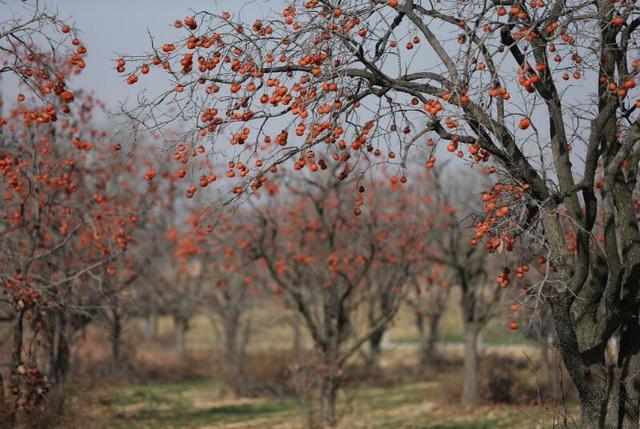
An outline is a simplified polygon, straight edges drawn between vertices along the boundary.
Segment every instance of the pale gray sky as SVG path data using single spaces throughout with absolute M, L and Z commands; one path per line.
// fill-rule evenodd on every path
M 156 37 L 158 41 L 171 41 L 183 35 L 171 25 L 177 19 L 181 19 L 190 14 L 191 10 L 206 10 L 217 13 L 224 11 L 236 12 L 248 17 L 261 15 L 277 5 L 280 1 L 260 2 L 241 0 L 54 0 L 42 0 L 48 7 L 59 12 L 60 17 L 69 18 L 69 22 L 75 22 L 81 32 L 80 37 L 89 50 L 86 69 L 75 81 L 75 87 L 93 90 L 97 96 L 111 108 L 117 108 L 119 102 L 129 97 L 134 97 L 142 86 L 151 88 L 165 83 L 160 79 L 147 79 L 134 87 L 127 85 L 114 69 L 117 53 L 139 54 L 148 51 L 150 44 L 148 31 Z M 5 5 L 0 4 L 0 21 L 19 13 L 24 13 L 23 2 L 19 0 L 8 0 Z M 0 85 L 11 85 L 10 81 L 3 81 Z M 12 88 L 4 88 L 8 94 Z

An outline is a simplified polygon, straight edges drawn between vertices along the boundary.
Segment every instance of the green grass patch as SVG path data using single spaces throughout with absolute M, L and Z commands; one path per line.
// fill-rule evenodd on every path
M 199 380 L 190 382 L 154 383 L 132 386 L 110 387 L 98 393 L 109 405 L 107 411 L 101 413 L 101 427 L 119 429 L 148 428 L 274 428 L 289 429 L 305 427 L 309 403 L 302 398 L 296 397 L 274 398 L 234 399 L 221 396 L 221 386 L 213 380 Z M 340 428 L 405 429 L 458 429 L 509 428 L 530 429 L 543 427 L 533 420 L 541 416 L 540 409 L 501 406 L 480 408 L 475 410 L 464 409 L 449 402 L 442 396 L 447 377 L 443 375 L 430 381 L 391 385 L 382 387 L 363 387 L 343 390 L 339 396 L 338 412 L 343 416 Z

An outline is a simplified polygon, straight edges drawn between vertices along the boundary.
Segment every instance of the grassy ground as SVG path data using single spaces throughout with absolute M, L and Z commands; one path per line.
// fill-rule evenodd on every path
M 205 380 L 147 384 L 138 386 L 110 387 L 99 392 L 101 407 L 96 417 L 104 428 L 302 428 L 309 427 L 304 417 L 308 415 L 309 404 L 292 397 L 273 399 L 225 399 L 222 386 L 211 380 Z M 509 406 L 482 406 L 472 410 L 448 404 L 441 391 L 442 380 L 392 385 L 383 387 L 363 387 L 343 392 L 340 411 L 343 415 L 340 428 L 395 428 L 454 429 L 511 428 L 528 429 L 553 427 L 555 411 L 541 407 Z

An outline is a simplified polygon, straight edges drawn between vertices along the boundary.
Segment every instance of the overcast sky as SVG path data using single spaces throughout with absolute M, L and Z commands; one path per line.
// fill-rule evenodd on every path
M 261 15 L 277 5 L 278 1 L 261 2 L 241 0 L 55 0 L 42 0 L 52 9 L 57 9 L 61 18 L 69 18 L 69 22 L 74 22 L 80 31 L 81 40 L 89 50 L 86 69 L 75 81 L 75 87 L 90 89 L 111 108 L 117 108 L 119 102 L 129 97 L 135 97 L 136 92 L 133 87 L 126 85 L 123 78 L 117 74 L 114 68 L 118 53 L 137 54 L 148 51 L 150 45 L 148 31 L 161 42 L 174 40 L 183 34 L 171 25 L 176 20 L 191 14 L 191 10 L 205 10 L 218 13 L 222 11 L 241 12 L 243 17 L 249 17 Z M 4 6 L 0 1 L 0 21 L 24 10 L 22 0 L 8 0 Z M 159 79 L 146 79 L 142 85 L 152 88 L 154 83 L 160 85 L 164 82 Z M 139 90 L 141 85 L 136 85 L 135 89 Z

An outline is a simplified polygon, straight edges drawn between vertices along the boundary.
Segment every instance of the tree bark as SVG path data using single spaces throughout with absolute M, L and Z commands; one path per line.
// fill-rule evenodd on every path
M 379 329 L 375 330 L 369 339 L 369 350 L 367 354 L 365 354 L 366 365 L 372 369 L 379 369 L 380 365 L 380 358 L 382 351 L 382 342 L 384 338 L 386 331 L 386 326 L 381 326 Z
M 581 428 L 588 429 L 618 429 L 622 427 L 618 418 L 618 399 L 620 391 L 620 375 L 617 363 L 612 362 L 607 366 L 604 347 L 587 352 L 580 351 L 576 337 L 573 333 L 572 320 L 568 305 L 560 298 L 550 300 L 550 305 L 553 315 L 559 349 L 565 366 L 575 386 L 579 396 L 581 415 Z
M 478 348 L 478 343 L 480 328 L 475 323 L 464 323 L 464 377 L 463 384 L 462 405 L 467 406 L 473 406 L 477 404 L 478 400 L 477 394 L 478 388 L 479 361 Z
M 176 335 L 176 343 L 178 352 L 182 355 L 186 354 L 187 349 L 186 342 L 186 335 L 189 329 L 189 320 L 184 317 L 175 317 Z
M 247 393 L 247 381 L 245 377 L 244 366 L 244 352 L 241 346 L 242 342 L 240 336 L 240 319 L 238 315 L 234 315 L 223 318 L 225 348 L 224 352 L 225 356 L 225 365 L 228 379 L 236 395 L 243 395 Z
M 158 325 L 158 318 L 157 313 L 154 309 L 144 318 L 143 327 L 143 334 L 145 338 L 149 339 L 156 338 L 158 330 L 157 323 Z
M 5 392 L 5 387 L 4 378 L 0 372 L 0 428 L 4 428 L 5 420 L 7 415 L 7 411 L 8 405 L 5 401 L 6 401 Z
M 581 422 L 581 427 L 585 429 L 600 429 L 609 428 L 605 424 L 607 417 L 606 408 L 607 410 L 607 404 L 606 391 L 598 392 L 594 389 L 587 394 L 583 393 L 580 394 Z M 615 429 L 617 426 L 613 426 Z
M 159 319 L 160 321 L 159 315 L 157 312 L 153 312 L 150 317 L 150 326 L 151 330 L 150 333 L 152 338 L 157 338 L 159 330 Z
M 429 319 L 429 328 L 427 333 L 422 335 L 420 350 L 420 365 L 423 367 L 428 367 L 437 361 L 437 346 L 439 322 L 441 318 L 441 314 L 434 314 Z
M 337 393 L 339 386 L 339 381 L 333 370 L 329 369 L 328 374 L 322 378 L 320 393 L 320 422 L 323 427 L 335 427 L 337 423 L 336 407 Z
M 638 410 L 639 406 L 638 371 L 640 364 L 637 353 L 626 356 L 621 356 L 617 363 L 612 363 L 606 367 L 600 361 L 588 367 L 581 368 L 582 375 L 572 379 L 577 382 L 580 401 L 581 417 L 581 427 L 587 429 L 637 429 L 640 423 Z M 634 343 L 638 340 L 634 339 Z
M 112 357 L 113 363 L 119 363 L 121 355 L 120 350 L 122 328 L 121 317 L 119 312 L 114 308 L 112 311 L 113 318 L 112 322 L 111 337 Z
M 55 385 L 63 383 L 70 367 L 70 347 L 68 339 L 69 338 L 67 318 L 63 310 L 53 310 L 47 319 L 46 327 L 47 357 L 45 364 L 44 371 L 48 374 L 50 382 Z
M 621 332 L 620 345 L 620 349 L 618 354 L 619 382 L 618 405 L 618 424 L 621 429 L 638 429 L 640 421 L 640 412 L 639 408 L 640 402 L 640 327 L 637 317 L 631 319 Z
M 55 384 L 62 384 L 66 379 L 70 365 L 70 348 L 68 339 L 67 324 L 66 316 L 63 311 L 59 311 L 57 315 L 57 329 L 55 345 L 56 352 L 53 367 L 53 380 Z
M 296 315 L 293 319 L 291 324 L 293 332 L 292 346 L 294 355 L 297 360 L 301 360 L 303 356 L 302 355 L 303 348 L 302 347 L 302 336 L 300 328 L 300 321 L 298 316 Z

